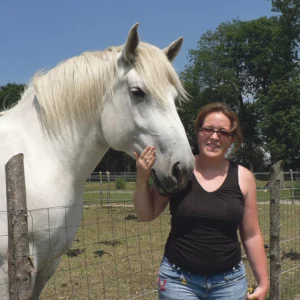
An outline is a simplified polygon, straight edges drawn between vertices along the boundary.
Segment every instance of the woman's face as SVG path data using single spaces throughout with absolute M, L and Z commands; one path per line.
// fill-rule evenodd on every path
M 231 130 L 231 126 L 230 121 L 227 116 L 220 112 L 212 112 L 206 116 L 201 127 L 198 132 L 198 145 L 200 154 L 206 156 L 210 158 L 224 158 L 227 151 L 231 145 L 234 140 L 232 136 L 229 135 Z M 213 132 L 218 131 L 220 132 Z

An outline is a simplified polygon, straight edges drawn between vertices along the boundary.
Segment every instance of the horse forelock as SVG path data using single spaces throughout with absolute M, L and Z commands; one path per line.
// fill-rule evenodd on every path
M 168 97 L 167 94 L 170 84 L 176 89 L 178 96 L 178 101 L 185 100 L 187 99 L 187 94 L 181 83 L 177 74 L 171 63 L 169 61 L 163 51 L 156 47 L 152 45 L 144 43 L 140 43 L 136 51 L 136 56 L 134 62 L 135 69 L 138 74 L 144 82 L 146 87 L 146 92 L 153 96 L 153 98 L 157 99 L 163 107 Z
M 176 89 L 178 96 L 178 101 L 185 100 L 188 98 L 187 92 L 186 92 L 181 83 L 176 72 L 171 64 L 162 50 L 148 43 L 140 42 L 138 47 L 135 52 L 135 54 L 132 58 L 131 63 L 136 72 L 142 80 L 146 88 L 146 92 L 151 95 L 160 102 L 161 105 L 164 106 L 166 102 L 168 88 L 170 84 Z M 117 51 L 118 53 L 122 50 L 123 46 L 117 47 L 110 47 L 106 49 L 109 51 Z
M 73 119 L 77 117 L 83 117 L 94 118 L 102 107 L 104 95 L 108 95 L 112 96 L 112 85 L 116 74 L 117 66 L 117 56 L 123 46 L 118 47 L 110 47 L 103 51 L 91 52 L 85 52 L 78 56 L 62 62 L 52 69 L 47 72 L 41 72 L 34 76 L 32 82 L 36 92 L 37 98 L 47 124 L 52 128 L 59 126 L 67 120 Z M 186 93 L 172 65 L 168 60 L 163 51 L 152 45 L 146 43 L 140 42 L 132 62 L 134 68 L 145 84 L 146 92 L 151 95 L 163 106 L 166 104 L 168 87 L 172 84 L 177 91 L 179 100 L 188 98 Z

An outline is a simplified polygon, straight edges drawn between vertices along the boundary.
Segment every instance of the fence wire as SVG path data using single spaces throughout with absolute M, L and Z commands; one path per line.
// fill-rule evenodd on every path
M 157 299 L 157 276 L 165 245 L 170 229 L 170 217 L 168 208 L 162 215 L 152 222 L 144 223 L 137 222 L 132 200 L 136 177 L 135 173 L 120 173 L 110 174 L 93 173 L 85 184 L 84 197 L 84 205 L 76 208 L 81 211 L 82 221 L 72 246 L 63 257 L 54 275 L 48 283 L 39 299 L 94 299 L 100 300 Z M 282 177 L 281 200 L 281 269 L 281 291 L 282 299 L 294 299 L 300 292 L 300 172 L 284 172 Z M 263 234 L 267 257 L 269 253 L 270 217 L 270 208 L 269 173 L 255 173 L 260 227 Z M 56 207 L 42 210 L 44 215 L 49 221 L 49 227 L 36 230 L 36 234 L 50 235 L 52 230 L 69 230 L 73 224 L 67 224 L 62 228 L 51 228 L 51 218 L 66 212 L 70 207 Z M 249 286 L 255 287 L 255 280 L 245 255 L 243 255 Z M 28 213 L 29 221 L 33 219 L 37 211 L 32 211 Z M 50 253 L 53 245 L 49 242 Z

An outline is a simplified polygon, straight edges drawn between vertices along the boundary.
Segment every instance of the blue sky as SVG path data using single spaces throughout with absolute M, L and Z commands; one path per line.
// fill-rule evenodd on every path
M 163 48 L 180 36 L 184 36 L 184 43 L 181 51 L 173 64 L 177 71 L 182 71 L 187 63 L 188 50 L 196 48 L 200 36 L 208 30 L 214 30 L 220 23 L 237 18 L 241 20 L 249 20 L 264 16 L 271 16 L 271 1 L 265 0 L 129 0 L 72 0 L 33 1 L 29 0 L 1 1 L 0 10 L 0 86 L 10 82 L 27 83 L 37 70 L 52 68 L 61 61 L 80 54 L 85 51 L 102 50 L 109 46 L 123 44 L 126 40 L 129 29 L 134 23 L 139 22 L 139 33 L 142 40 Z

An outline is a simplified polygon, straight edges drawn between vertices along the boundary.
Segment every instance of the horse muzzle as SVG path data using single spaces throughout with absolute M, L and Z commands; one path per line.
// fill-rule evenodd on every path
M 154 166 L 151 173 L 154 185 L 157 190 L 161 196 L 169 196 L 172 194 L 180 192 L 184 188 L 186 187 L 188 180 L 193 172 L 193 168 L 189 167 L 183 167 L 180 162 L 177 162 L 172 166 L 170 174 L 164 174 L 163 172 L 159 172 Z

